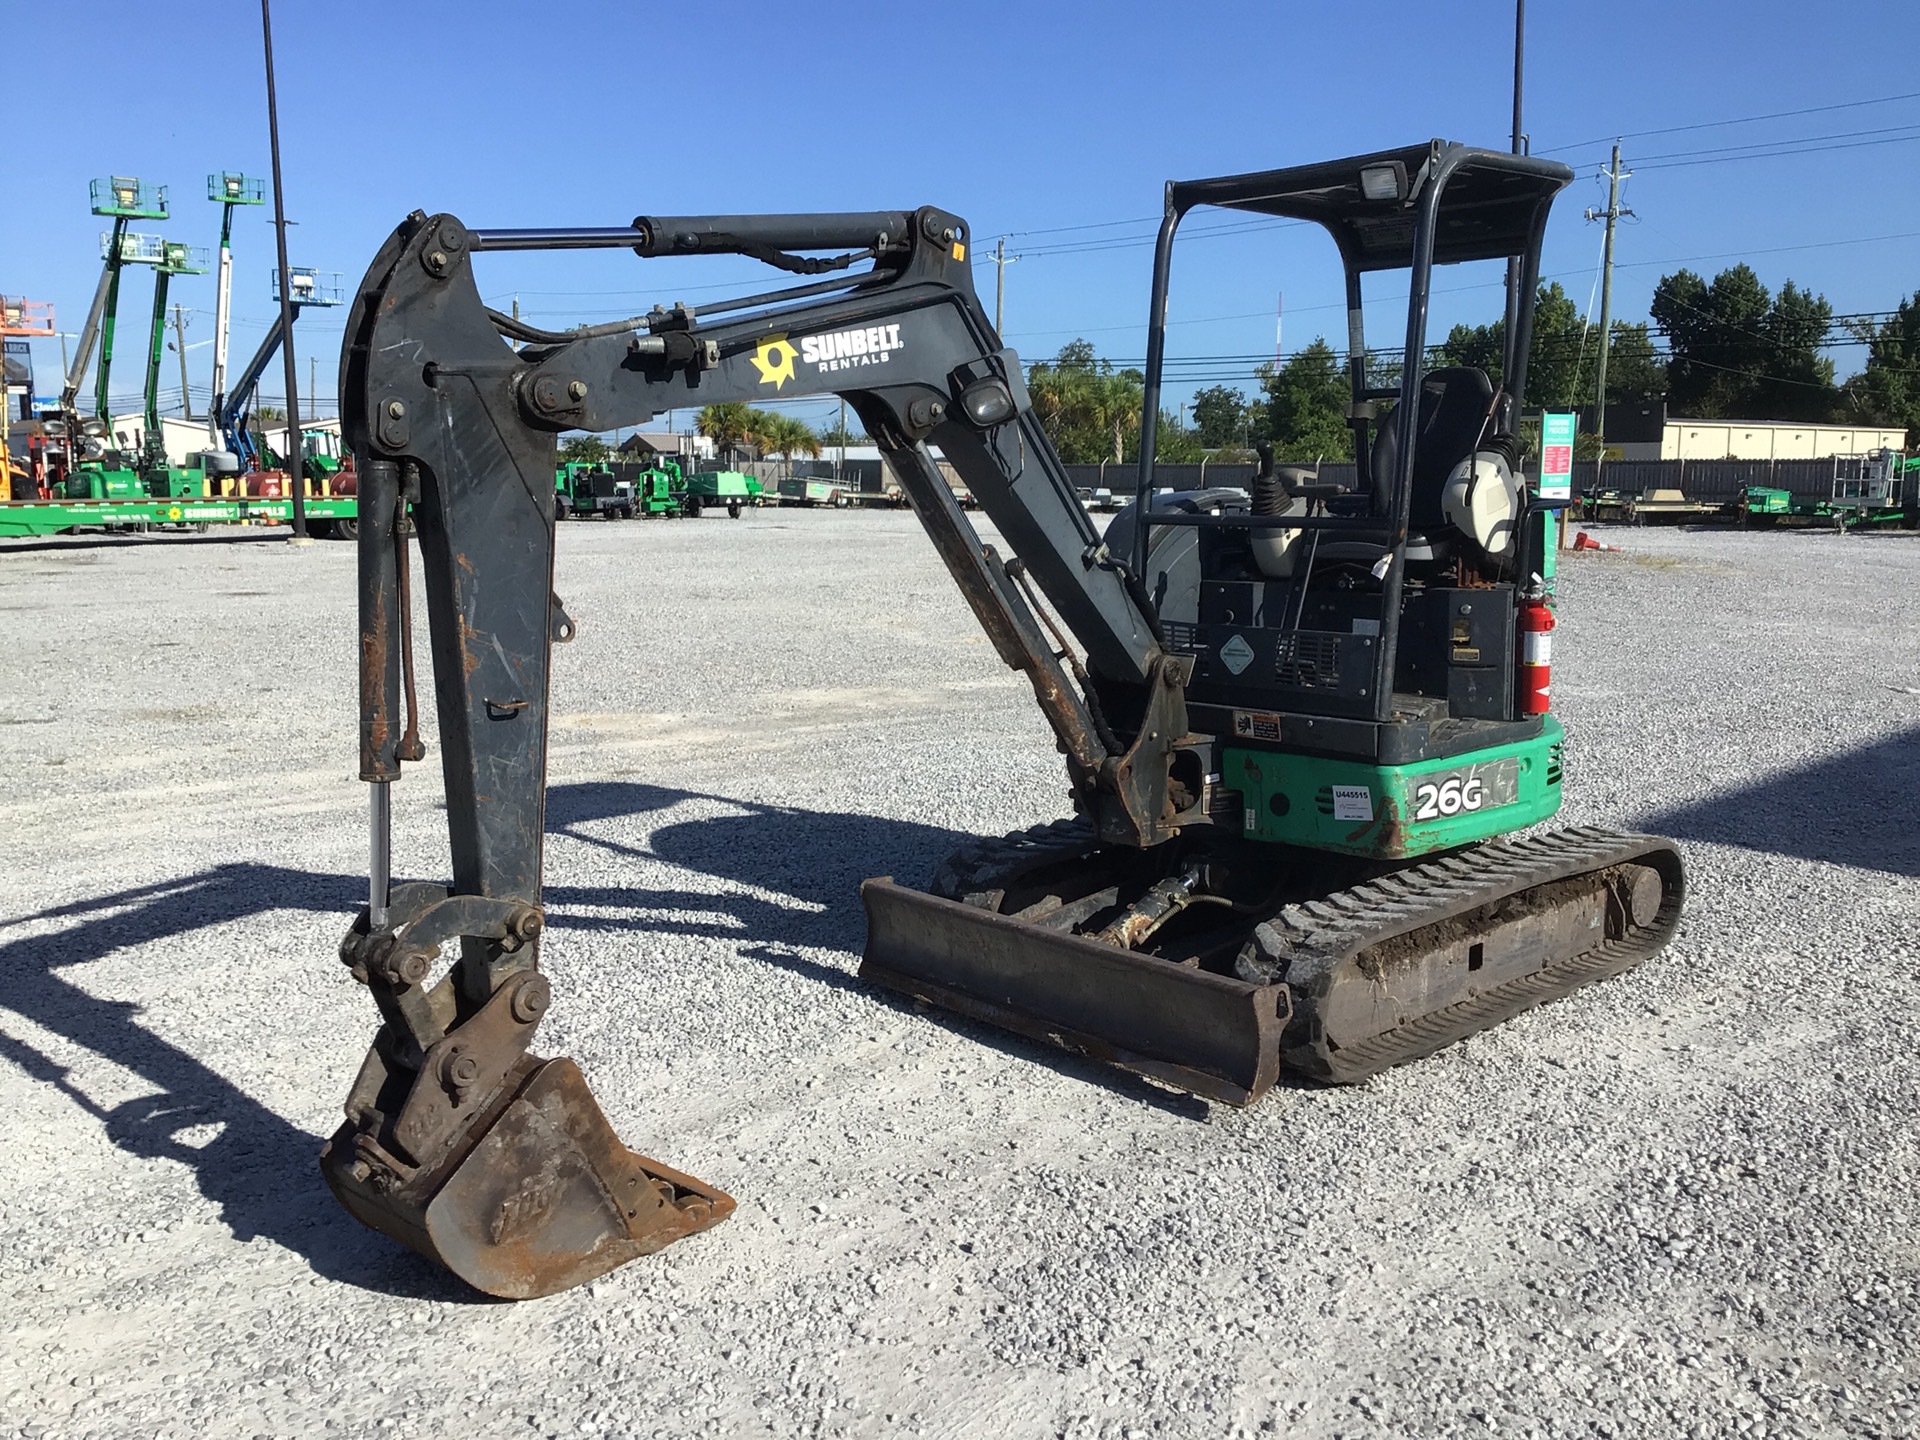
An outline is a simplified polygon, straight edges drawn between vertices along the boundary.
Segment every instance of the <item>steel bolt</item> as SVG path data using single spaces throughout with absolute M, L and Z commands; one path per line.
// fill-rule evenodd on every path
M 471 1085 L 478 1077 L 480 1068 L 477 1059 L 470 1054 L 462 1054 L 453 1058 L 448 1068 L 449 1077 L 458 1085 Z
M 444 251 L 437 250 L 428 256 L 429 264 L 436 269 L 444 269 L 448 263 L 448 258 Z
M 389 400 L 385 412 L 390 419 L 402 419 L 406 413 L 406 407 L 399 399 Z
M 568 384 L 567 393 L 575 401 L 583 400 L 588 392 L 588 388 L 584 381 L 576 379 Z
M 392 972 L 399 981 L 411 985 L 420 983 L 430 971 L 430 957 L 416 950 L 403 953 L 394 960 L 391 966 Z
M 364 1182 L 370 1178 L 372 1172 L 370 1164 L 363 1160 L 356 1160 L 348 1169 L 349 1176 L 356 1182 Z
M 521 984 L 510 1002 L 510 1009 L 514 1019 L 523 1024 L 530 1024 L 543 1014 L 550 1001 L 550 988 L 543 976 L 535 975 Z
M 537 910 L 527 907 L 513 916 L 509 927 L 512 934 L 522 941 L 530 941 L 536 939 L 543 931 L 544 925 L 543 915 Z

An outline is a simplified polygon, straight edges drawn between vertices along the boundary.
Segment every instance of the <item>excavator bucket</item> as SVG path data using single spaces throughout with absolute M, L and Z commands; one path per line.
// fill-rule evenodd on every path
M 335 1196 L 357 1219 L 439 1263 L 483 1293 L 510 1299 L 537 1298 L 573 1287 L 725 1219 L 736 1206 L 731 1196 L 629 1150 L 619 1141 L 571 1059 L 526 1056 L 496 1098 L 439 1165 L 415 1169 L 404 1164 L 362 1123 L 349 1120 L 322 1150 L 322 1171 Z

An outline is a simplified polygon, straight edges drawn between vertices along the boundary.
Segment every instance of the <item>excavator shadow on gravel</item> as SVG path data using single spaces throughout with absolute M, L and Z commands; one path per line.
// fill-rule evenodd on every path
M 1154 266 L 1138 492 L 1102 535 L 1083 507 L 972 287 L 968 227 L 946 211 L 654 217 L 607 229 L 487 230 L 416 211 L 389 237 L 362 282 L 347 325 L 340 390 L 346 438 L 359 462 L 361 772 L 372 792 L 371 898 L 340 948 L 384 1020 L 321 1160 L 326 1180 L 349 1211 L 496 1296 L 531 1297 L 570 1287 L 726 1218 L 733 1200 L 620 1144 L 573 1063 L 529 1050 L 551 994 L 538 962 L 550 655 L 575 629 L 555 592 L 552 481 L 559 432 L 639 426 L 669 408 L 834 393 L 856 409 L 1000 657 L 1025 674 L 1063 755 L 1076 813 L 1068 820 L 960 849 L 924 889 L 868 880 L 865 980 L 1234 1105 L 1254 1102 L 1285 1071 L 1327 1083 L 1355 1083 L 1642 961 L 1668 942 L 1683 905 L 1682 861 L 1666 840 L 1591 829 L 1528 833 L 1560 808 L 1562 728 L 1548 711 L 1550 503 L 1523 483 L 1518 429 L 1532 306 L 1513 305 L 1500 384 L 1479 368 L 1427 368 L 1428 299 L 1436 266 L 1507 258 L 1531 297 L 1550 205 L 1572 172 L 1553 162 L 1437 141 L 1328 163 L 1169 185 Z M 1154 456 L 1173 242 L 1184 217 L 1204 206 L 1321 225 L 1344 260 L 1356 488 L 1267 462 L 1247 489 L 1157 493 Z M 627 247 L 643 257 L 733 253 L 806 278 L 786 288 L 559 332 L 541 331 L 483 305 L 472 266 L 481 252 Z M 389 784 L 422 752 L 413 711 L 407 511 L 421 548 L 451 845 L 451 886 L 390 883 Z M 1369 380 L 1362 282 L 1385 273 L 1410 287 L 1396 383 Z M 935 464 L 937 446 L 1006 540 L 1008 554 L 980 540 Z

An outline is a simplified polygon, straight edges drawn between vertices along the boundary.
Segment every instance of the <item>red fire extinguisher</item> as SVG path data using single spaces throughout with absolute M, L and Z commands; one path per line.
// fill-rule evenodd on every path
M 1529 594 L 1522 597 L 1518 613 L 1518 627 L 1520 634 L 1518 680 L 1520 714 L 1527 715 L 1546 714 L 1550 708 L 1551 634 L 1557 621 L 1542 594 Z

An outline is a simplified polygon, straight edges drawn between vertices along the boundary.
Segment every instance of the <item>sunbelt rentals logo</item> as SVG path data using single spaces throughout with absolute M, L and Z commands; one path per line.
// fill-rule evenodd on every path
M 812 367 L 816 376 L 890 363 L 895 353 L 904 349 L 899 323 L 849 329 L 801 337 L 796 347 L 785 334 L 769 336 L 759 344 L 750 360 L 760 375 L 760 383 L 781 390 L 789 380 L 796 380 L 795 362 Z

